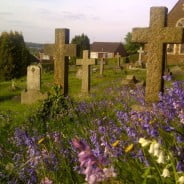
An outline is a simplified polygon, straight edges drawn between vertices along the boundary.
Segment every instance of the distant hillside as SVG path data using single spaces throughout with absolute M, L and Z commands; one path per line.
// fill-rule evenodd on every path
M 43 49 L 43 45 L 45 44 L 36 43 L 28 42 L 26 42 L 26 46 L 31 49 L 39 50 Z

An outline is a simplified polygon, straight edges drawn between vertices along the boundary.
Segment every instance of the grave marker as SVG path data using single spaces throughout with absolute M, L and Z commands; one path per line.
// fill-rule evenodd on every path
M 88 50 L 84 50 L 83 53 L 83 59 L 77 59 L 76 61 L 76 65 L 82 65 L 82 83 L 81 92 L 87 94 L 90 92 L 90 65 L 92 65 L 96 64 L 96 59 L 90 59 L 89 56 L 89 52 Z
M 121 55 L 119 55 L 119 52 L 117 52 L 116 56 L 117 62 L 116 70 L 117 68 L 117 70 L 121 70 L 122 69 L 121 66 Z
M 100 60 L 100 75 L 103 76 L 104 67 L 105 61 L 104 57 L 103 59 L 102 57 Z
M 65 97 L 68 93 L 68 65 L 69 59 L 68 61 L 68 56 L 76 56 L 76 45 L 74 44 L 69 44 L 69 29 L 56 29 L 55 32 L 55 52 L 54 73 L 54 77 L 55 83 L 61 87 L 62 93 Z
M 163 91 L 163 78 L 162 78 L 164 71 L 164 67 L 165 60 L 164 58 L 166 54 L 166 43 L 182 43 L 183 35 L 183 29 L 179 27 L 166 27 L 167 19 L 167 13 L 168 11 L 166 7 L 152 7 L 150 13 L 150 27 L 148 28 L 134 28 L 133 30 L 132 37 L 132 41 L 140 43 L 147 43 L 148 58 L 147 63 L 146 89 L 145 100 L 148 102 L 154 102 L 158 100 L 158 95 L 160 91 Z
M 141 67 L 142 65 L 142 54 L 144 54 L 144 51 L 141 46 L 140 48 L 137 52 L 139 53 L 138 63 Z
M 41 69 L 40 67 L 35 65 L 30 65 L 32 66 L 28 66 L 27 71 L 27 88 L 28 92 L 29 90 L 33 90 L 40 91 L 41 81 Z
M 43 94 L 40 92 L 41 84 L 41 68 L 39 66 L 33 65 L 31 65 L 27 67 L 27 90 L 22 92 L 21 95 L 21 103 L 24 104 L 30 104 L 34 103 L 39 100 L 43 100 L 43 99 L 47 98 L 47 94 Z

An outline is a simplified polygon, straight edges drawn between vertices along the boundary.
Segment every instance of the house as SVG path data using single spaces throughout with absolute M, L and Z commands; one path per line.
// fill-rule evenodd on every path
M 44 64 L 48 63 L 47 64 L 49 63 L 53 63 L 54 61 L 53 56 L 50 56 L 47 54 L 42 50 L 41 51 L 40 49 L 39 54 L 40 63 L 46 63 Z
M 115 57 L 115 56 L 118 52 L 122 57 L 127 56 L 127 54 L 122 43 L 118 42 L 93 42 L 95 43 L 91 44 L 90 49 L 90 57 L 93 58 L 111 58 Z
M 48 63 L 46 64 L 50 63 L 53 63 L 54 61 L 54 56 L 53 52 L 54 54 L 54 49 L 53 44 L 44 44 L 43 47 L 42 51 L 41 49 L 39 53 L 40 61 L 42 63 Z
M 178 0 L 178 1 L 175 5 L 171 10 L 168 15 L 168 26 L 171 27 L 183 27 L 184 29 L 184 0 Z M 183 44 L 168 44 L 167 47 L 167 63 L 170 64 L 184 64 L 184 42 L 183 40 Z

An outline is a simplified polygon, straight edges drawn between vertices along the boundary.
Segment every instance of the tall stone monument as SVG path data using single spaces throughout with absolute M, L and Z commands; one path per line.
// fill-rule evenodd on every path
M 92 65 L 96 64 L 96 59 L 90 59 L 89 56 L 89 52 L 88 50 L 84 50 L 83 53 L 83 59 L 77 59 L 76 61 L 76 65 L 82 65 L 82 83 L 81 92 L 84 94 L 88 94 L 90 91 L 90 65 Z
M 39 66 L 35 65 L 31 65 L 27 67 L 27 89 L 26 91 L 22 91 L 21 96 L 21 103 L 24 104 L 30 104 L 34 103 L 39 100 L 43 100 L 43 99 L 47 98 L 47 94 L 43 94 L 40 92 L 41 84 L 41 68 Z
M 76 45 L 74 44 L 69 44 L 69 29 L 56 29 L 55 32 L 55 53 L 54 72 L 54 76 L 55 84 L 60 86 L 62 91 L 61 92 L 65 97 L 68 93 L 68 63 L 69 61 L 68 56 L 76 56 Z
M 166 47 L 166 43 L 182 43 L 183 35 L 183 29 L 179 27 L 167 27 L 167 15 L 168 9 L 165 7 L 152 7 L 150 13 L 150 27 L 146 28 L 134 28 L 132 34 L 132 41 L 135 42 L 142 43 L 146 43 L 148 55 L 147 56 L 147 68 L 146 89 L 145 100 L 148 102 L 153 102 L 158 101 L 158 95 L 160 91 L 163 91 L 163 78 L 162 78 L 164 71 L 165 63 Z

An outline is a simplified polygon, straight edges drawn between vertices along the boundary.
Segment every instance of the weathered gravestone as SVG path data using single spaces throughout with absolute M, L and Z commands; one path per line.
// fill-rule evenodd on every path
M 179 27 L 166 27 L 167 19 L 167 13 L 168 11 L 166 7 L 152 7 L 150 13 L 150 27 L 148 28 L 134 28 L 132 34 L 132 41 L 142 43 L 147 43 L 147 50 L 148 54 L 147 59 L 147 70 L 146 85 L 146 89 L 145 100 L 148 102 L 153 102 L 158 101 L 158 95 L 160 91 L 163 91 L 163 78 L 162 78 L 164 71 L 164 67 L 166 51 L 166 43 L 182 43 L 183 33 L 183 29 Z
M 143 63 L 142 58 L 142 54 L 144 54 L 144 51 L 141 46 L 140 48 L 137 52 L 139 53 L 138 63 L 140 67 L 141 66 L 142 68 Z
M 60 86 L 61 88 L 61 92 L 65 97 L 68 93 L 68 63 L 69 61 L 68 56 L 76 56 L 76 45 L 74 44 L 69 44 L 69 29 L 56 29 L 55 32 L 55 51 L 54 56 L 55 54 L 54 71 L 54 76 L 55 84 Z
M 83 53 L 83 59 L 77 59 L 76 61 L 76 65 L 82 65 L 82 83 L 81 92 L 85 94 L 88 94 L 90 91 L 90 65 L 92 65 L 96 64 L 96 59 L 90 59 L 89 56 L 89 52 L 88 50 L 84 50 Z
M 100 75 L 103 76 L 104 67 L 105 61 L 104 57 L 103 59 L 102 57 L 100 60 Z
M 116 57 L 117 61 L 116 71 L 117 70 L 121 70 L 122 69 L 121 64 L 121 54 L 120 56 L 118 52 L 115 57 Z
M 39 100 L 43 100 L 43 99 L 47 98 L 47 94 L 43 94 L 40 92 L 41 84 L 41 68 L 39 66 L 33 65 L 31 65 L 27 67 L 27 90 L 22 92 L 21 95 L 21 103 L 24 104 L 30 104 L 34 103 Z

